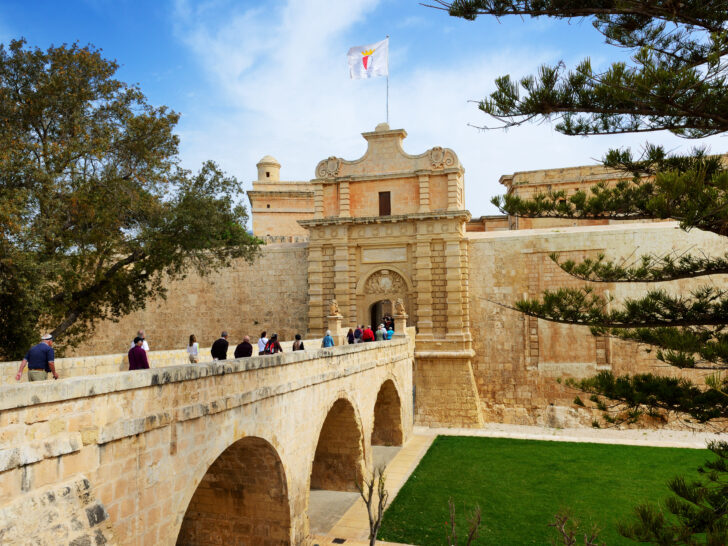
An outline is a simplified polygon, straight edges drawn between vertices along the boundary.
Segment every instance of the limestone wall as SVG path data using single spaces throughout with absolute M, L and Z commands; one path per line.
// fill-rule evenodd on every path
M 206 277 L 193 275 L 170 285 L 167 299 L 150 302 L 144 310 L 130 314 L 117 323 L 107 322 L 100 324 L 93 336 L 76 349 L 68 352 L 70 356 L 122 353 L 128 351 L 131 341 L 139 329 L 144 329 L 151 350 L 183 349 L 187 344 L 190 334 L 195 334 L 201 346 L 210 346 L 223 330 L 229 331 L 231 346 L 239 343 L 244 335 L 249 335 L 252 341 L 257 340 L 260 331 L 277 332 L 282 340 L 291 340 L 296 333 L 306 334 L 308 310 L 307 244 L 264 245 L 261 256 L 252 265 L 240 260 L 231 267 Z
M 526 296 L 537 297 L 544 289 L 581 286 L 585 283 L 567 275 L 550 259 L 549 254 L 555 251 L 576 260 L 602 252 L 609 257 L 639 256 L 653 253 L 659 255 L 689 249 L 715 255 L 724 254 L 728 249 L 724 238 L 696 231 L 687 234 L 671 222 L 637 225 L 586 227 L 468 234 L 470 245 L 470 316 L 474 350 L 473 368 L 485 420 L 526 423 L 566 424 L 560 421 L 566 414 L 578 419 L 573 408 L 565 412 L 557 406 L 570 406 L 576 393 L 559 385 L 556 380 L 561 377 L 587 377 L 603 369 L 610 369 L 617 373 L 647 372 L 677 374 L 678 370 L 666 366 L 636 344 L 594 337 L 587 328 L 556 324 L 528 317 L 505 307 Z M 637 297 L 647 289 L 644 283 L 592 283 L 596 291 L 605 295 L 607 291 L 618 300 L 628 297 Z M 684 291 L 694 281 L 683 280 L 670 283 L 659 283 L 664 289 Z M 726 282 L 719 278 L 701 278 L 699 283 Z

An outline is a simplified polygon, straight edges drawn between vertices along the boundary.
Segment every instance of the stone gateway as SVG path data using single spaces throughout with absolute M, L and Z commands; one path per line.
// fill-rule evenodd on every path
M 406 131 L 379 124 L 374 131 L 362 134 L 368 145 L 365 155 L 355 161 L 331 156 L 317 163 L 312 181 L 281 182 L 279 161 L 267 155 L 258 164 L 258 177 L 249 193 L 254 233 L 269 243 L 263 248 L 262 266 L 241 263 L 208 278 L 191 277 L 170 286 L 167 301 L 155 302 L 115 324 L 102 324 L 90 341 L 77 350 L 80 355 L 116 352 L 128 342 L 124 335 L 143 325 L 157 348 L 181 348 L 190 332 L 211 342 L 222 328 L 230 331 L 232 340 L 267 329 L 291 340 L 296 333 L 323 336 L 334 299 L 343 333 L 356 324 L 377 326 L 384 315 L 396 315 L 395 301 L 401 300 L 416 333 L 414 381 L 416 387 L 415 422 L 420 425 L 477 427 L 488 421 L 528 424 L 589 424 L 593 416 L 572 406 L 573 394 L 555 381 L 559 377 L 586 377 L 600 370 L 662 373 L 653 355 L 633 344 L 591 335 L 587 328 L 550 323 L 521 315 L 510 308 L 518 298 L 538 296 L 544 289 L 583 284 L 562 271 L 549 257 L 554 252 L 574 260 L 602 254 L 615 259 L 644 254 L 662 255 L 694 247 L 709 255 L 723 255 L 728 249 L 720 237 L 695 230 L 686 234 L 674 222 L 620 223 L 603 220 L 523 219 L 491 215 L 474 219 L 464 207 L 465 171 L 454 150 L 437 146 L 413 156 L 402 149 Z M 623 174 L 598 166 L 513 173 L 500 178 L 508 193 L 527 197 L 553 188 L 573 192 L 599 182 L 616 183 Z M 640 286 L 600 283 L 593 288 L 617 301 L 643 291 Z M 215 316 L 198 304 L 215 301 Z M 685 290 L 689 279 L 666 285 Z

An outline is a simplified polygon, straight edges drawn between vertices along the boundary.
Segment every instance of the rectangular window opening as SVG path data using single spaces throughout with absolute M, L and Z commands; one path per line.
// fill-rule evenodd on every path
M 391 215 L 391 197 L 390 192 L 379 192 L 379 216 L 387 216 Z

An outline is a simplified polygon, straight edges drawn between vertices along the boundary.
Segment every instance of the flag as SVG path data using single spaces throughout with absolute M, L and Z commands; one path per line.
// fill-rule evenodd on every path
M 350 77 L 352 79 L 361 79 L 370 78 L 378 76 L 388 76 L 388 37 L 384 40 L 373 44 L 362 46 L 356 46 L 349 49 L 347 55 Z

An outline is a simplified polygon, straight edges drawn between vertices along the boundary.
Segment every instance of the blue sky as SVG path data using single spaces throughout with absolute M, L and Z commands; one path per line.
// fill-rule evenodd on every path
M 153 105 L 165 104 L 182 114 L 179 129 L 183 165 L 195 170 L 205 158 L 215 160 L 249 187 L 256 174 L 255 163 L 268 153 L 280 160 L 284 180 L 312 179 L 317 161 L 331 155 L 356 160 L 366 149 L 360 134 L 384 120 L 385 79 L 348 80 L 345 54 L 350 46 L 372 43 L 390 34 L 390 126 L 408 130 L 404 150 L 415 154 L 437 145 L 453 148 L 466 168 L 466 205 L 475 216 L 495 213 L 489 198 L 503 192 L 497 178 L 512 172 L 594 163 L 611 146 L 640 146 L 648 139 L 683 152 L 698 143 L 663 134 L 580 138 L 558 135 L 547 122 L 504 131 L 480 131 L 470 126 L 492 123 L 471 103 L 493 90 L 493 80 L 501 74 L 523 75 L 534 72 L 540 64 L 564 60 L 570 67 L 587 55 L 598 68 L 625 54 L 605 45 L 589 21 L 573 22 L 511 18 L 481 18 L 474 22 L 455 19 L 411 0 L 295 0 L 285 1 L 187 0 L 90 0 L 38 1 L 4 0 L 0 6 L 0 40 L 24 36 L 32 46 L 45 47 L 66 42 L 92 43 L 120 63 L 119 79 L 139 85 Z M 713 138 L 703 141 L 714 152 L 726 153 L 726 139 Z

